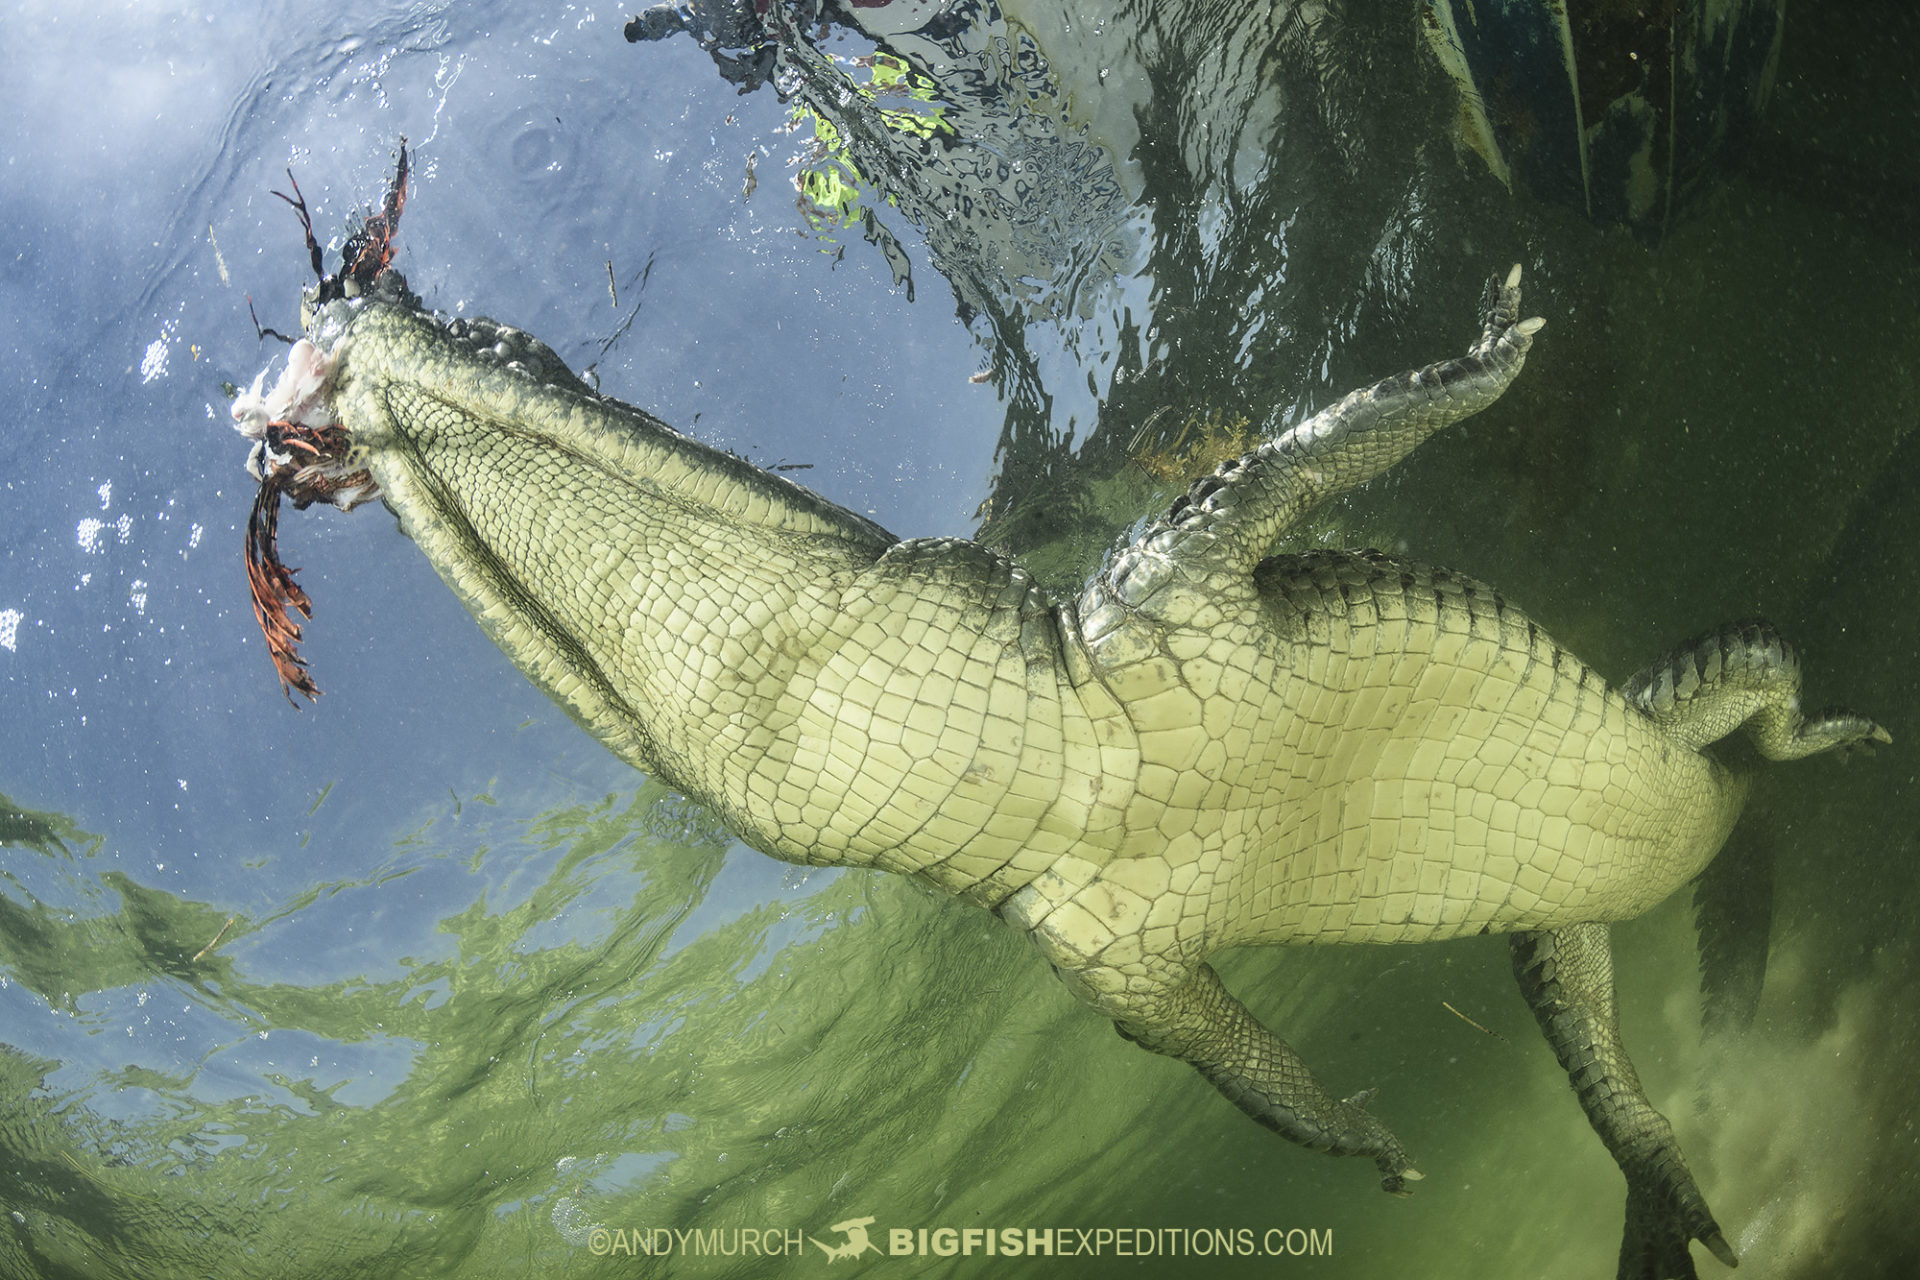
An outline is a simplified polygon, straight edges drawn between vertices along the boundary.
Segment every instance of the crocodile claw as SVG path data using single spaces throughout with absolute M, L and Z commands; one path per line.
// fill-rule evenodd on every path
M 1382 1189 L 1389 1194 L 1402 1198 L 1410 1197 L 1413 1191 L 1405 1185 L 1407 1182 L 1423 1180 L 1424 1175 L 1410 1167 L 1403 1167 L 1396 1172 L 1384 1173 L 1381 1181 Z
M 1390 1194 L 1405 1197 L 1411 1194 L 1406 1182 L 1423 1180 L 1424 1175 L 1410 1166 L 1398 1141 L 1381 1122 L 1366 1112 L 1365 1108 L 1378 1093 L 1378 1088 L 1368 1088 L 1343 1100 L 1342 1107 L 1351 1110 L 1351 1119 L 1364 1122 L 1359 1126 L 1371 1132 L 1376 1164 L 1382 1173 L 1381 1188 Z
M 1545 326 L 1545 319 L 1537 316 L 1521 319 L 1519 314 L 1522 267 L 1515 263 L 1502 282 L 1497 276 L 1489 279 L 1484 300 L 1484 326 L 1481 338 L 1470 354 L 1485 356 L 1509 336 L 1523 345 Z
M 1658 1178 L 1643 1182 L 1629 1181 L 1626 1222 L 1619 1262 L 1618 1280 L 1699 1280 L 1690 1250 L 1690 1244 L 1697 1239 L 1724 1265 L 1731 1268 L 1739 1266 L 1736 1254 L 1700 1198 L 1690 1176 L 1683 1173 L 1684 1185 Z
M 1739 1264 L 1738 1257 L 1722 1233 L 1716 1231 L 1702 1239 L 1702 1242 L 1717 1259 L 1729 1268 L 1737 1268 Z

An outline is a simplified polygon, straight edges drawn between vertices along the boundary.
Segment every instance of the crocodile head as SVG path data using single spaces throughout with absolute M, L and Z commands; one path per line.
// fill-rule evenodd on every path
M 761 692 L 779 685 L 779 666 L 837 614 L 816 596 L 895 541 L 881 528 L 739 458 L 692 441 L 641 410 L 595 393 L 550 347 L 522 331 L 485 318 L 450 318 L 421 310 L 399 285 L 321 304 L 273 391 L 254 390 L 236 401 L 235 416 L 259 433 L 256 455 L 265 459 L 263 495 L 278 489 L 300 505 L 325 500 L 349 509 L 377 493 L 493 640 L 532 681 L 623 759 L 692 785 L 702 776 L 700 737 L 721 717 L 740 714 L 756 688 L 723 689 L 740 671 L 765 669 Z M 270 644 L 295 689 L 306 674 L 289 655 L 308 601 L 273 559 L 253 576 Z M 706 716 L 687 714 L 688 691 L 704 688 L 719 701 Z

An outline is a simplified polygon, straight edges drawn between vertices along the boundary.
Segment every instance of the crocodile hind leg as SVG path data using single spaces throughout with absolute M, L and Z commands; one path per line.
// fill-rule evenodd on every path
M 1888 731 L 1866 717 L 1842 709 L 1825 709 L 1807 717 L 1800 708 L 1801 678 L 1797 654 L 1764 619 L 1731 623 L 1679 646 L 1624 682 L 1619 689 L 1626 699 L 1686 747 L 1697 749 L 1744 727 L 1760 753 L 1770 760 L 1791 760 L 1831 749 L 1845 749 L 1868 741 L 1890 743 Z
M 1513 966 L 1518 982 L 1555 1054 L 1568 1075 L 1584 1110 L 1627 1180 L 1626 1222 L 1618 1269 L 1619 1280 L 1696 1280 L 1688 1242 L 1698 1239 L 1727 1266 L 1737 1266 L 1736 1257 L 1698 1190 L 1667 1120 L 1649 1102 L 1621 1043 L 1617 1022 L 1610 948 L 1606 924 L 1582 924 L 1554 930 L 1517 933 L 1510 938 Z

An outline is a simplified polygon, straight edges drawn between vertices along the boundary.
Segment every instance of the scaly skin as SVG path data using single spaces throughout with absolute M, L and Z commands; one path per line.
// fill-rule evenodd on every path
M 1275 537 L 1316 504 L 1382 473 L 1434 432 L 1490 404 L 1519 372 L 1540 320 L 1518 321 L 1518 269 L 1490 291 L 1485 333 L 1467 355 L 1359 391 L 1197 485 L 1067 605 L 1051 604 L 1018 566 L 966 541 L 906 540 L 586 388 L 539 342 L 486 320 L 445 322 L 392 301 L 333 302 L 319 314 L 313 338 L 335 361 L 330 403 L 403 526 L 515 664 L 617 754 L 717 809 L 749 845 L 786 860 L 907 872 L 991 909 L 1029 934 L 1075 992 L 1143 1046 L 1187 1060 L 1247 1113 L 1302 1145 L 1373 1158 L 1389 1191 L 1419 1176 L 1364 1098 L 1335 1099 L 1286 1045 L 1225 991 L 1205 958 L 1217 948 L 1254 943 L 1401 942 L 1510 931 L 1523 986 L 1598 1129 L 1628 1174 L 1630 1215 L 1622 1275 L 1690 1274 L 1689 1238 L 1733 1256 L 1617 1041 L 1604 924 L 1649 909 L 1708 864 L 1739 812 L 1745 782 L 1698 748 L 1751 721 L 1767 754 L 1785 756 L 1887 736 L 1863 717 L 1800 717 L 1797 667 L 1776 638 L 1729 630 L 1672 654 L 1618 692 L 1492 590 L 1463 577 L 1368 552 L 1266 557 Z

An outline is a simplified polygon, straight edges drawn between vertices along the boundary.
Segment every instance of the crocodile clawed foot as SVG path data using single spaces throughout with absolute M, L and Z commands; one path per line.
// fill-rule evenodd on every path
M 1709 1235 L 1702 1238 L 1702 1242 L 1717 1259 L 1729 1268 L 1737 1268 L 1739 1264 L 1737 1255 L 1723 1234 L 1716 1230 Z
M 1381 1174 L 1382 1190 L 1402 1198 L 1412 1193 L 1405 1183 L 1423 1180 L 1424 1175 L 1411 1166 L 1399 1142 L 1383 1123 L 1365 1111 L 1365 1106 L 1377 1095 L 1377 1089 L 1366 1089 L 1344 1100 L 1341 1104 L 1353 1129 L 1364 1135 L 1365 1144 L 1360 1150 L 1373 1155 Z
M 1808 718 L 1799 735 L 1801 739 L 1811 744 L 1813 750 L 1830 750 L 1843 762 L 1857 754 L 1871 756 L 1873 745 L 1891 745 L 1891 735 L 1884 727 L 1864 716 L 1838 708 L 1827 708 Z
M 1410 1197 L 1413 1191 L 1405 1183 L 1423 1180 L 1424 1175 L 1417 1170 L 1407 1166 L 1394 1170 L 1390 1166 L 1391 1162 L 1383 1158 L 1378 1163 L 1382 1171 L 1381 1185 L 1383 1190 L 1392 1195 L 1402 1198 Z
M 1698 1280 L 1690 1248 L 1691 1241 L 1699 1240 L 1725 1267 L 1738 1267 L 1738 1258 L 1686 1170 L 1669 1166 L 1629 1178 L 1625 1228 L 1618 1270 L 1619 1280 Z
M 1484 301 L 1484 326 L 1481 338 L 1469 354 L 1484 357 L 1503 343 L 1519 347 L 1523 353 L 1533 337 L 1545 324 L 1545 319 L 1538 316 L 1519 320 L 1521 265 L 1514 264 L 1503 281 L 1497 276 L 1489 279 Z

